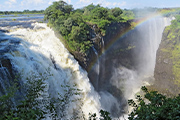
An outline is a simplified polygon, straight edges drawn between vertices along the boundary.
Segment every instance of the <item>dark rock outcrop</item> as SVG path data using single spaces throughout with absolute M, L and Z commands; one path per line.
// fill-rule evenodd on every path
M 14 76 L 12 68 L 12 65 L 9 59 L 7 58 L 8 59 L 4 58 L 1 58 L 0 61 L 0 94 L 4 93 L 2 94 L 4 94 L 6 89 L 9 87 L 10 87 L 10 86 L 13 82 L 15 77 Z

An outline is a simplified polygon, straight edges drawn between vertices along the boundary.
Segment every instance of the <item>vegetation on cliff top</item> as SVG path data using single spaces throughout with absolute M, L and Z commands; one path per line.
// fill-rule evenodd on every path
M 171 25 L 167 27 L 166 28 L 164 32 L 164 33 L 168 35 L 166 37 L 166 41 L 170 41 L 168 42 L 168 46 L 161 51 L 166 52 L 167 52 L 171 55 L 168 57 L 170 57 L 173 63 L 173 65 L 172 70 L 175 78 L 174 79 L 175 85 L 176 83 L 179 87 L 180 85 L 180 40 L 179 42 L 180 38 L 180 15 L 178 15 L 174 17 L 177 18 L 171 21 Z
M 144 97 L 137 95 L 137 102 L 130 100 L 128 101 L 129 105 L 133 107 L 134 108 L 132 112 L 129 115 L 129 120 L 179 120 L 180 118 L 180 96 L 175 97 L 171 98 L 167 98 L 167 97 L 161 94 L 160 94 L 156 91 L 151 91 L 149 92 L 146 87 L 142 87 L 143 92 L 145 93 Z
M 88 53 L 87 52 L 91 47 L 93 43 L 92 42 L 90 33 L 93 29 L 95 33 L 96 33 L 100 35 L 100 37 L 104 36 L 106 33 L 106 28 L 113 22 L 125 22 L 130 19 L 132 19 L 134 14 L 130 11 L 128 10 L 124 10 L 124 11 L 119 8 L 116 8 L 110 9 L 102 7 L 99 5 L 95 5 L 91 4 L 81 9 L 76 9 L 75 11 L 71 4 L 70 5 L 63 1 L 59 1 L 57 2 L 53 2 L 53 5 L 49 6 L 44 12 L 45 16 L 45 20 L 48 20 L 48 25 L 52 27 L 62 35 L 64 39 L 64 43 L 71 53 L 72 52 L 76 52 L 84 54 Z
M 167 17 L 177 16 L 176 15 L 180 14 L 180 8 L 165 8 L 161 9 L 156 10 L 164 16 Z

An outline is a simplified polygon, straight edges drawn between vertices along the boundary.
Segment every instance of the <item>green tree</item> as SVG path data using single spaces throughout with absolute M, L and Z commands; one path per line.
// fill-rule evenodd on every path
M 106 30 L 109 25 L 113 22 L 125 22 L 125 20 L 121 17 L 122 11 L 120 8 L 109 9 L 102 7 L 99 5 L 95 5 L 91 4 L 81 9 L 74 10 L 72 6 L 63 1 L 58 1 L 60 2 L 55 2 L 45 10 L 45 20 L 48 20 L 48 25 L 52 27 L 61 34 L 63 38 L 63 42 L 71 53 L 74 54 L 79 54 L 82 56 L 87 56 L 92 45 L 92 40 L 89 39 L 92 37 L 89 33 L 92 33 L 92 28 L 98 35 L 102 36 L 106 35 Z M 93 26 L 97 26 L 94 30 Z
M 111 11 L 110 11 L 113 16 L 116 17 L 120 16 L 123 12 L 121 9 L 116 7 L 116 8 L 111 9 Z
M 56 98 L 50 98 L 47 96 L 42 95 L 45 91 L 46 86 L 45 81 L 46 80 L 47 80 L 49 76 L 53 76 L 50 73 L 48 69 L 46 73 L 41 74 L 37 74 L 33 72 L 30 72 L 30 76 L 26 78 L 26 83 L 19 86 L 16 82 L 18 82 L 21 77 L 20 75 L 15 81 L 16 81 L 9 89 L 8 89 L 6 94 L 0 96 L 0 111 L 1 115 L 0 116 L 0 120 L 40 120 L 49 117 L 53 119 L 64 119 L 68 116 L 67 110 L 70 106 L 69 107 L 70 103 L 78 101 L 78 103 L 83 103 L 81 102 L 81 98 L 80 96 L 82 92 L 80 89 L 77 89 L 76 85 L 71 86 L 67 85 L 63 85 L 61 86 L 64 90 L 64 94 L 59 93 Z M 84 116 L 83 115 L 81 108 L 82 105 L 79 105 L 79 109 L 73 111 L 78 111 L 74 114 L 73 118 L 77 120 Z M 21 99 L 16 99 L 14 98 L 19 98 L 19 94 L 17 94 L 18 90 L 22 89 L 24 94 L 23 97 L 21 94 Z M 79 99 L 71 99 L 72 96 L 79 96 Z M 13 99 L 16 104 L 15 103 L 14 105 L 12 101 Z M 43 96 L 43 99 L 38 98 Z
M 91 13 L 93 18 L 96 19 L 107 19 L 108 15 L 108 9 L 102 7 L 98 7 L 94 9 L 93 9 Z
M 16 81 L 10 88 L 9 87 L 10 91 L 0 97 L 0 110 L 1 114 L 0 119 L 2 120 L 6 119 L 7 120 L 15 120 L 24 119 L 22 120 L 29 119 L 41 119 L 45 118 L 45 115 L 47 115 L 46 109 L 43 109 L 39 106 L 42 105 L 42 102 L 38 100 L 38 98 L 44 90 L 45 87 L 44 80 L 48 78 L 44 75 L 40 74 L 40 75 L 31 74 L 33 75 L 27 78 L 27 82 L 23 85 L 19 86 L 19 84 L 15 83 L 19 81 L 16 78 L 15 82 Z M 20 97 L 17 95 L 19 89 L 23 89 L 25 91 L 25 95 L 21 96 L 19 101 L 15 99 Z M 15 103 L 17 104 L 13 104 L 13 100 Z M 19 77 L 18 77 L 19 79 L 21 78 Z M 15 100 L 17 101 L 14 101 Z
M 50 20 L 50 22 L 54 22 L 56 18 L 57 20 L 58 18 L 58 17 L 63 15 L 65 17 L 69 15 L 73 10 L 73 9 L 72 5 L 68 5 L 66 2 L 62 1 L 57 1 L 59 2 L 53 2 L 53 5 L 52 5 L 45 9 L 47 10 L 44 11 L 45 17 L 44 15 L 44 20 Z
M 145 92 L 144 99 L 142 96 L 138 95 L 137 96 L 137 101 L 138 103 L 132 100 L 129 100 L 128 102 L 130 106 L 134 107 L 134 109 L 129 115 L 129 120 L 179 120 L 180 118 L 180 96 L 177 96 L 173 98 L 168 98 L 165 96 L 161 94 L 160 94 L 156 91 L 151 91 L 149 92 L 146 87 L 142 87 L 141 89 Z

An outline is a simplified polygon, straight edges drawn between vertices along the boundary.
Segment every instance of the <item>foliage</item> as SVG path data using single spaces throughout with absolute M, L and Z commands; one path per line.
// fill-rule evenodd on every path
M 129 105 L 133 107 L 134 109 L 129 115 L 129 120 L 175 120 L 180 119 L 180 100 L 180 96 L 179 96 L 172 98 L 168 98 L 165 96 L 161 94 L 160 94 L 156 91 L 151 91 L 149 92 L 146 87 L 142 86 L 144 87 L 141 88 L 144 92 L 145 93 L 144 98 L 142 96 L 138 95 L 137 96 L 137 104 L 134 100 L 130 100 L 128 101 Z
M 121 15 L 122 18 L 126 20 L 131 20 L 135 18 L 135 16 L 133 12 L 133 11 L 125 9 L 124 9 L 122 14 Z
M 102 110 L 99 111 L 100 115 L 100 118 L 99 119 L 102 120 L 112 120 L 111 116 L 110 118 L 110 113 L 106 111 Z M 98 120 L 98 117 L 97 118 L 96 113 L 92 114 L 89 114 L 89 120 Z
M 65 93 L 63 95 L 60 93 L 58 94 L 59 96 L 55 98 L 51 99 L 50 105 L 52 109 L 53 108 L 54 108 L 56 117 L 54 118 L 57 119 L 59 118 L 64 119 L 68 119 L 66 118 L 68 115 L 67 111 L 69 108 L 71 103 L 76 102 L 80 103 L 79 107 L 77 103 L 78 108 L 77 106 L 78 109 L 74 110 L 73 117 L 73 119 L 83 119 L 84 117 L 84 116 L 81 109 L 82 104 L 81 97 L 80 97 L 82 93 L 82 91 L 81 90 L 76 88 L 76 85 L 72 86 L 72 87 L 68 85 L 61 85 L 61 86 L 64 90 Z M 72 99 L 72 96 L 76 96 L 76 98 L 77 99 Z M 78 99 L 77 97 L 78 95 L 79 97 Z
M 53 76 L 52 75 L 51 73 L 47 71 L 48 72 L 38 74 L 31 72 L 29 77 L 26 78 L 26 83 L 20 86 L 19 83 L 18 85 L 19 80 L 22 76 L 19 75 L 14 81 L 16 82 L 8 89 L 6 94 L 0 96 L 0 114 L 1 112 L 0 120 L 37 120 L 46 119 L 46 117 L 50 117 L 52 119 L 67 119 L 68 114 L 67 112 L 71 104 L 75 102 L 79 104 L 76 104 L 76 110 L 72 110 L 74 111 L 72 118 L 68 118 L 69 119 L 80 120 L 78 119 L 86 120 L 82 111 L 81 107 L 83 103 L 81 99 L 82 91 L 79 89 L 77 89 L 76 85 L 71 86 L 67 85 L 65 85 L 59 86 L 64 90 L 64 94 L 59 93 L 59 96 L 53 98 L 49 98 L 48 96 L 41 95 L 46 92 L 45 89 L 46 87 L 45 80 L 47 80 L 49 76 Z M 100 120 L 111 120 L 111 119 L 108 112 L 101 110 L 100 112 L 101 116 Z M 94 114 L 89 116 L 89 120 L 97 120 L 96 114 Z M 19 90 L 23 90 L 25 94 L 26 95 L 18 94 Z M 22 95 L 20 99 L 16 99 L 20 96 L 18 95 Z M 77 97 L 72 97 L 72 96 L 76 96 Z M 15 102 L 15 104 L 12 103 Z M 76 99 L 71 99 L 74 98 Z
M 62 35 L 64 39 L 64 41 L 63 41 L 71 53 L 76 52 L 80 53 L 84 55 L 87 55 L 88 51 L 91 47 L 93 43 L 91 39 L 90 32 L 93 28 L 94 25 L 96 25 L 99 32 L 102 37 L 106 34 L 106 30 L 109 25 L 113 22 L 125 22 L 130 18 L 132 19 L 133 14 L 129 12 L 126 11 L 127 15 L 129 15 L 129 16 L 125 18 L 125 13 L 123 19 L 121 16 L 123 12 L 120 8 L 116 8 L 110 9 L 102 7 L 98 4 L 99 5 L 95 5 L 91 4 L 81 9 L 74 10 L 72 6 L 61 0 L 62 1 L 55 2 L 45 10 L 44 15 L 45 13 L 45 20 L 48 20 L 48 25 L 52 27 Z
M 1 96 L 0 97 L 0 108 L 1 114 L 0 119 L 6 119 L 10 120 L 15 119 L 41 119 L 45 118 L 46 112 L 46 110 L 41 108 L 42 101 L 38 100 L 38 99 L 43 91 L 45 87 L 44 80 L 48 78 L 47 77 L 42 75 L 43 74 L 38 75 L 32 74 L 33 75 L 28 78 L 27 77 L 27 82 L 22 86 L 21 86 L 17 83 L 19 81 L 16 78 L 15 82 L 16 81 L 9 89 L 12 90 Z M 21 89 L 25 90 L 25 95 L 20 97 L 21 99 L 18 101 L 13 101 L 18 98 L 19 98 L 19 94 L 18 90 L 19 90 Z M 13 93 L 12 91 L 13 89 Z
M 107 19 L 108 17 L 108 10 L 106 8 L 102 7 L 98 7 L 96 8 L 91 11 L 92 17 L 94 19 Z
M 65 43 L 70 50 L 70 52 L 74 52 L 76 51 L 80 53 L 84 53 L 90 48 L 92 43 L 90 41 L 88 37 L 90 27 L 89 29 L 89 27 L 85 22 L 82 17 L 82 10 L 77 10 L 73 11 L 73 9 L 71 5 L 69 5 L 63 1 L 59 1 L 57 2 L 53 2 L 53 5 L 48 7 L 45 11 L 45 20 L 49 20 L 49 25 L 55 28 L 65 39 Z
M 48 70 L 47 72 L 38 74 L 31 72 L 29 77 L 26 78 L 26 83 L 20 86 L 17 82 L 19 82 L 19 79 L 23 76 L 20 76 L 16 79 L 13 81 L 17 81 L 7 90 L 7 94 L 0 96 L 0 111 L 1 113 L 0 120 L 6 120 L 4 119 L 11 120 L 17 120 L 21 119 L 26 120 L 30 120 L 43 119 L 49 116 L 50 118 L 55 119 L 59 119 L 59 118 L 63 119 L 67 117 L 68 113 L 66 113 L 67 109 L 70 107 L 69 104 L 78 101 L 79 104 L 81 100 L 82 99 L 71 99 L 72 96 L 77 95 L 75 96 L 80 96 L 81 94 L 81 90 L 77 89 L 75 85 L 72 87 L 68 85 L 64 85 L 60 86 L 64 89 L 64 94 L 59 93 L 59 94 L 60 95 L 55 98 L 49 98 L 48 96 L 42 95 L 44 93 L 48 91 L 44 91 L 46 87 L 45 80 L 47 80 L 49 76 L 52 76 Z M 73 118 L 78 119 L 82 117 L 83 117 L 83 112 L 82 114 L 81 107 L 83 105 L 79 105 L 79 107 L 74 114 Z M 19 94 L 18 90 L 22 90 L 23 94 Z M 19 98 L 21 99 L 16 99 Z
M 180 14 L 180 8 L 165 8 L 161 9 L 156 10 L 161 14 L 166 17 L 170 17 L 175 16 L 179 14 Z
M 177 18 L 171 21 L 171 25 L 167 27 L 166 28 L 164 32 L 165 33 L 167 38 L 166 39 L 167 43 L 168 41 L 168 46 L 165 48 L 164 48 L 163 52 L 168 52 L 169 56 L 169 57 L 172 61 L 173 65 L 172 66 L 172 72 L 174 76 L 174 80 L 173 80 L 179 87 L 180 83 L 180 50 L 179 52 L 180 46 L 180 41 L 179 43 L 180 37 L 180 15 L 175 16 L 175 18 Z
M 116 7 L 116 8 L 111 9 L 111 11 L 110 11 L 113 16 L 116 17 L 120 16 L 123 12 L 121 9 Z

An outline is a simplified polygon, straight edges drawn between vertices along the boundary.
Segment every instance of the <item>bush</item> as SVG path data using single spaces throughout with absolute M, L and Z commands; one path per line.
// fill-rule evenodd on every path
M 180 96 L 179 96 L 172 98 L 168 98 L 165 96 L 161 94 L 160 94 L 156 91 L 151 91 L 149 92 L 146 87 L 143 87 L 141 88 L 144 92 L 145 93 L 144 98 L 142 96 L 138 95 L 137 96 L 137 104 L 135 101 L 131 100 L 128 101 L 129 105 L 133 107 L 134 109 L 129 115 L 129 120 L 176 120 L 180 119 Z

